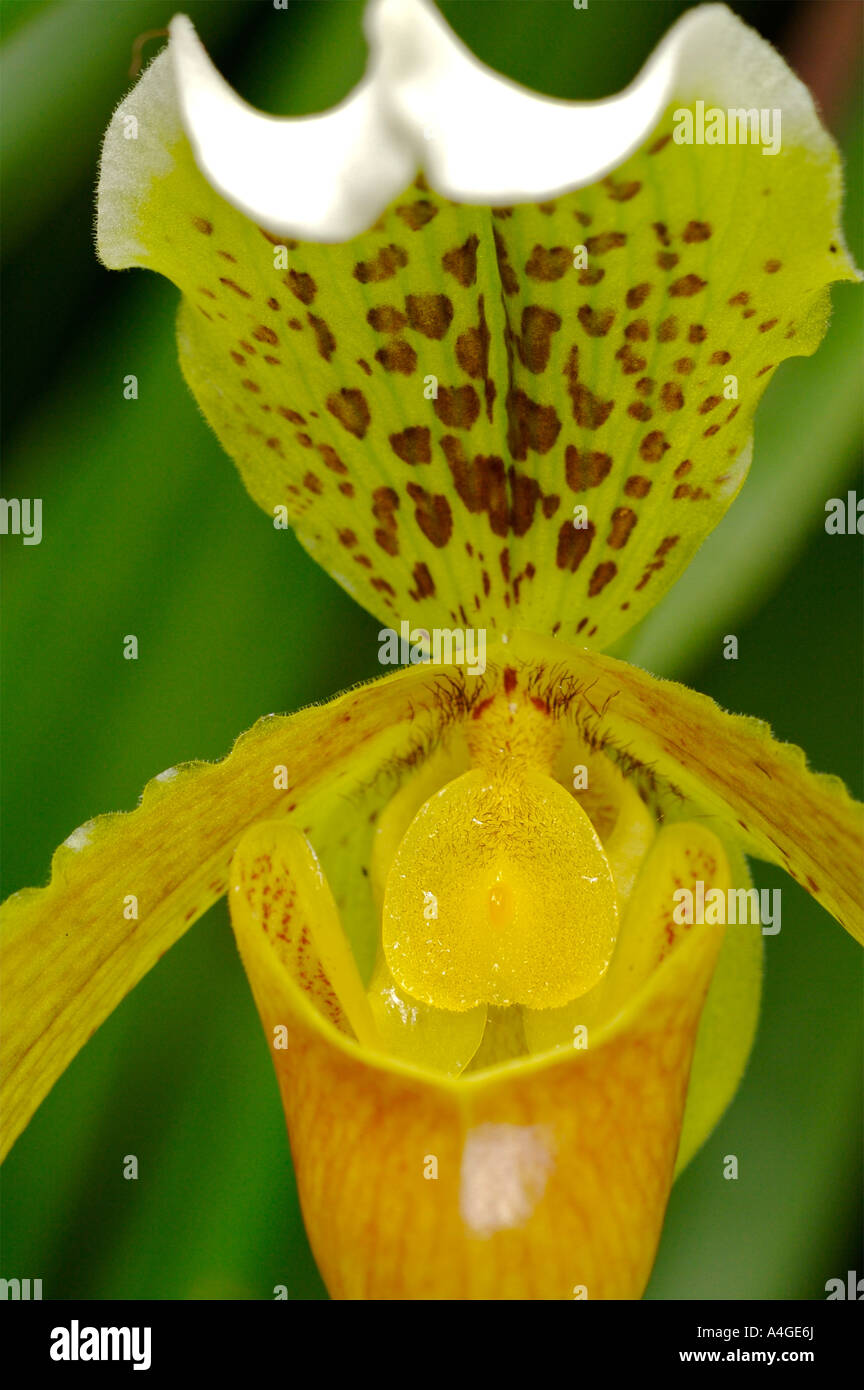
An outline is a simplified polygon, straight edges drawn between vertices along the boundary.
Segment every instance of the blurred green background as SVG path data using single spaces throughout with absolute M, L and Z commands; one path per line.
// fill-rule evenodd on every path
M 220 757 L 261 712 L 295 709 L 377 673 L 377 621 L 360 610 L 249 499 L 183 385 L 174 350 L 175 288 L 142 271 L 110 275 L 94 260 L 91 204 L 101 135 L 125 89 L 135 37 L 168 23 L 172 0 L 6 0 L 2 7 L 4 392 L 5 496 L 44 498 L 42 545 L 3 538 L 3 894 L 44 881 L 54 846 L 94 813 L 131 808 L 148 777 L 185 759 Z M 45 1298 L 269 1298 L 280 1283 L 294 1300 L 326 1298 L 303 1232 L 275 1078 L 222 903 L 199 922 L 95 1035 L 39 1110 L 2 1170 L 2 1276 L 42 1278 Z M 743 495 L 679 585 L 631 642 L 632 657 L 659 673 L 686 679 L 730 708 L 761 716 L 808 751 L 812 763 L 862 792 L 862 540 L 824 533 L 824 501 L 861 485 L 861 294 L 845 285 L 835 290 L 833 323 L 817 358 L 784 364 L 758 413 L 755 466 Z M 861 971 L 857 946 L 792 881 L 756 864 L 756 885 L 783 888 L 783 932 L 767 941 L 766 1002 L 746 1082 L 721 1126 L 674 1190 L 649 1298 L 824 1299 L 825 1280 L 861 1268 Z M 667 0 L 591 0 L 585 12 L 565 0 L 451 0 L 440 9 L 481 59 L 527 85 L 566 99 L 604 97 L 628 83 L 683 5 Z M 362 75 L 361 6 L 353 0 L 293 0 L 287 14 L 264 0 L 178 0 L 224 73 L 250 102 L 277 113 L 304 114 L 333 104 Z M 733 7 L 780 47 L 817 93 L 848 163 L 847 235 L 862 263 L 861 50 L 854 0 L 811 3 L 743 3 Z M 739 661 L 720 659 L 725 633 L 739 634 Z M 122 659 L 124 634 L 138 634 L 139 661 Z M 739 1181 L 723 1181 L 723 1155 L 738 1155 Z M 126 1154 L 139 1157 L 139 1181 L 122 1179 Z M 123 376 L 138 376 L 139 400 L 123 400 Z

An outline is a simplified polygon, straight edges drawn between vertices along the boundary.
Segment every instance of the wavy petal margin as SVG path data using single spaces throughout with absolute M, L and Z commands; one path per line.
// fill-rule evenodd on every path
M 350 816 L 350 794 L 391 768 L 409 769 L 427 756 L 444 729 L 467 718 L 491 691 L 521 681 L 525 695 L 546 703 L 552 716 L 570 721 L 645 784 L 716 824 L 718 835 L 782 866 L 862 940 L 862 887 L 859 868 L 864 840 L 864 812 L 837 779 L 810 773 L 801 750 L 773 741 L 765 724 L 725 714 L 707 698 L 614 660 L 527 633 L 492 651 L 485 677 L 473 681 L 460 667 L 415 666 L 299 714 L 261 720 L 222 762 L 169 770 L 149 785 L 136 812 L 99 818 L 75 831 L 55 855 L 51 884 L 17 894 L 4 905 L 0 930 L 0 967 L 4 979 L 1 1110 L 4 1154 L 49 1089 L 93 1031 L 198 916 L 227 890 L 227 869 L 241 835 L 251 824 L 293 814 L 300 829 L 322 800 L 331 808 L 324 859 L 355 861 L 334 829 L 334 807 Z M 758 963 L 738 955 L 731 965 L 758 989 Z M 339 905 L 357 876 L 338 888 Z M 701 1138 L 709 1124 L 702 1118 L 693 1125 Z
M 148 785 L 136 811 L 99 817 L 76 830 L 55 853 L 49 886 L 17 893 L 4 904 L 0 921 L 0 969 L 4 991 L 0 1109 L 3 1129 L 0 1155 L 4 1155 L 49 1089 L 96 1028 L 189 926 L 227 890 L 227 871 L 240 836 L 251 824 L 283 815 L 298 818 L 322 790 L 338 802 L 376 774 L 391 759 L 408 754 L 422 736 L 432 738 L 451 716 L 449 680 L 416 666 L 294 715 L 266 717 L 238 740 L 228 757 L 217 764 L 195 763 L 167 770 Z
M 384 0 L 369 11 L 370 74 L 344 106 L 320 117 L 275 121 L 247 109 L 218 77 L 186 20 L 174 21 L 171 42 L 122 103 L 106 133 L 99 182 L 97 244 L 106 266 L 146 266 L 172 279 L 184 293 L 177 334 L 182 368 L 193 393 L 254 498 L 277 525 L 293 526 L 308 552 L 360 603 L 392 625 L 409 616 L 425 624 L 531 629 L 606 647 L 659 601 L 736 497 L 751 464 L 753 412 L 782 360 L 815 351 L 827 325 L 829 283 L 856 278 L 840 229 L 841 176 L 838 155 L 806 92 L 771 48 L 720 5 L 693 10 L 676 25 L 631 90 L 601 104 L 548 102 L 483 71 L 420 0 Z M 692 115 L 697 103 L 777 111 L 777 151 L 751 141 L 711 146 L 676 143 L 676 103 Z M 608 175 L 579 165 L 606 120 L 627 125 L 627 157 Z M 231 190 L 261 165 L 267 194 L 297 209 L 327 207 L 307 224 Z M 543 187 L 496 182 L 496 159 L 519 171 L 522 142 L 534 151 L 524 170 L 546 168 Z M 444 130 L 425 142 L 422 124 L 434 106 Z M 518 201 L 478 207 L 491 188 Z

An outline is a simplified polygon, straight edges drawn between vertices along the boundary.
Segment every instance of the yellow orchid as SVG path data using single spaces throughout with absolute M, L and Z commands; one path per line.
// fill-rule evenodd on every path
M 705 697 L 602 653 L 644 616 L 676 579 L 745 483 L 757 401 L 782 359 L 815 352 L 827 324 L 829 283 L 858 280 L 840 233 L 840 162 L 806 91 L 770 47 L 719 4 L 688 12 L 628 90 L 606 103 L 562 103 L 527 94 L 478 65 L 423 0 L 378 0 L 367 9 L 370 67 L 351 98 L 323 117 L 277 121 L 254 112 L 222 83 L 185 18 L 111 120 L 103 151 L 96 235 L 105 265 L 157 269 L 181 288 L 178 345 L 186 381 L 255 500 L 383 623 L 381 655 L 408 667 L 298 714 L 262 719 L 221 763 L 172 768 L 149 784 L 136 811 L 82 825 L 56 853 L 50 885 L 10 898 L 3 913 L 3 1154 L 89 1035 L 190 925 L 224 893 L 279 1079 L 309 1239 L 331 1295 L 341 1298 L 639 1298 L 650 1274 L 671 1186 L 733 1097 L 751 1049 L 759 1007 L 763 935 L 780 926 L 750 888 L 746 854 L 780 864 L 861 941 L 863 809 L 755 719 L 727 715 Z

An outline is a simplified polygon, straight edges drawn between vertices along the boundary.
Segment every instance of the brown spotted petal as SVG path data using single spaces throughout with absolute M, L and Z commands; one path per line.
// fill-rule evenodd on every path
M 279 526 L 293 525 L 306 548 L 359 602 L 389 623 L 408 616 L 430 626 L 525 627 L 605 646 L 641 617 L 672 583 L 740 489 L 749 465 L 753 414 L 762 392 L 783 358 L 813 352 L 825 329 L 830 281 L 856 278 L 839 231 L 840 174 L 836 150 L 815 116 L 809 96 L 770 47 L 718 6 L 695 11 L 669 37 L 673 76 L 660 93 L 646 68 L 649 114 L 620 98 L 615 109 L 631 123 L 613 171 L 549 181 L 549 197 L 515 192 L 498 206 L 482 206 L 464 183 L 469 146 L 447 134 L 423 142 L 429 92 L 443 93 L 442 25 L 435 18 L 427 49 L 417 39 L 431 22 L 426 6 L 385 0 L 370 30 L 376 47 L 354 128 L 372 142 L 358 167 L 356 142 L 332 141 L 344 154 L 322 164 L 335 202 L 390 167 L 375 145 L 378 115 L 390 102 L 391 126 L 425 155 L 426 175 L 392 157 L 404 183 L 364 191 L 369 230 L 336 245 L 339 217 L 308 188 L 315 241 L 295 195 L 308 179 L 309 150 L 277 165 L 297 169 L 282 213 L 256 223 L 230 203 L 230 172 L 213 173 L 214 148 L 236 165 L 268 159 L 269 185 L 282 187 L 273 153 L 280 140 L 297 141 L 344 122 L 346 107 L 310 122 L 274 121 L 252 112 L 224 87 L 186 25 L 123 102 L 106 136 L 99 193 L 98 243 L 105 264 L 147 266 L 170 277 L 183 292 L 178 331 L 181 364 L 192 390 L 253 496 Z M 724 107 L 769 105 L 782 115 L 780 146 L 679 144 L 681 110 L 691 117 L 698 99 Z M 571 154 L 567 124 L 596 108 L 521 95 L 483 70 L 496 99 L 528 103 L 525 130 Z M 410 50 L 417 110 L 396 56 Z M 138 121 L 138 139 L 126 139 L 130 116 Z M 507 148 L 499 125 L 490 149 Z M 709 40 L 712 64 L 696 61 Z

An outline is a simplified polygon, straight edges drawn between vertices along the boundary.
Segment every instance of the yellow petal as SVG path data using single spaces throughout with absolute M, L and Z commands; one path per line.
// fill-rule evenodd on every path
M 340 825 L 340 843 L 333 848 L 346 865 L 356 864 L 356 855 L 345 850 L 356 823 L 345 819 L 346 798 L 365 790 L 386 765 L 391 771 L 457 713 L 450 681 L 417 666 L 293 716 L 265 718 L 239 740 L 224 762 L 172 768 L 149 784 L 135 812 L 104 816 L 75 831 L 54 856 L 50 885 L 17 893 L 4 905 L 0 927 L 0 967 L 4 984 L 2 1055 L 2 1153 L 6 1152 L 52 1085 L 94 1030 L 185 930 L 226 891 L 228 868 L 238 840 L 250 823 L 282 815 L 321 817 L 323 805 Z M 134 918 L 129 897 L 137 899 Z
M 674 949 L 689 928 L 675 923 L 675 892 L 682 888 L 693 892 L 700 881 L 705 889 L 718 889 L 724 893 L 732 885 L 724 849 L 717 836 L 699 824 L 685 823 L 662 828 L 642 865 L 609 969 L 599 983 L 589 992 L 562 1009 L 538 1010 L 529 1007 L 523 1011 L 525 1034 L 529 1048 L 537 1053 L 552 1047 L 584 1045 L 596 1028 L 609 1021 L 637 994 L 661 961 Z
M 124 100 L 105 135 L 96 239 L 107 266 L 146 266 L 169 277 L 183 293 L 177 336 L 183 372 L 200 406 L 260 507 L 295 527 L 303 545 L 357 601 L 392 624 L 398 614 L 444 628 L 459 620 L 505 633 L 516 624 L 605 647 L 645 614 L 679 575 L 740 490 L 751 461 L 753 412 L 782 360 L 815 352 L 828 320 L 828 285 L 857 278 L 840 232 L 841 164 L 807 93 L 772 48 L 722 8 L 687 16 L 714 58 L 670 74 L 669 105 L 650 132 L 634 117 L 629 155 L 606 176 L 577 189 L 565 139 L 546 139 L 534 152 L 533 165 L 551 160 L 561 173 L 545 195 L 516 192 L 483 208 L 440 181 L 439 137 L 428 143 L 429 168 L 412 183 L 406 164 L 403 190 L 361 235 L 337 245 L 308 240 L 310 203 L 296 194 L 311 168 L 297 150 L 314 130 L 331 130 L 334 177 L 320 189 L 324 200 L 369 206 L 369 188 L 391 167 L 378 132 L 362 156 L 363 135 L 378 128 L 382 110 L 358 90 L 353 127 L 342 140 L 348 108 L 314 120 L 266 122 L 228 94 L 250 148 L 247 162 L 235 160 L 221 125 L 204 135 L 212 116 L 206 58 L 178 25 L 171 43 Z M 205 166 L 266 167 L 302 218 L 258 226 L 218 193 L 197 167 L 181 117 L 198 110 L 196 150 Z M 758 142 L 678 143 L 678 111 L 694 116 L 694 91 L 721 110 L 761 106 L 782 115 L 782 145 L 769 159 Z M 433 91 L 443 76 L 426 40 L 415 37 L 412 57 L 394 59 L 398 83 Z M 585 119 L 584 107 L 548 103 L 543 131 Z M 470 161 L 481 177 L 503 148 L 498 129 L 488 157 Z M 271 155 L 281 131 L 294 162 Z M 402 111 L 384 123 L 390 134 L 405 130 Z M 374 63 L 383 101 L 396 98 Z M 129 119 L 137 120 L 140 139 L 128 139 Z
M 316 1260 L 334 1299 L 623 1299 L 640 1297 L 651 1269 L 673 1173 L 691 1056 L 701 1007 L 722 935 L 714 927 L 696 927 L 612 1025 L 598 1031 L 588 1050 L 520 1060 L 493 1072 L 469 1073 L 456 1081 L 365 1051 L 328 1024 L 284 969 L 266 936 L 245 916 L 234 925 L 267 1036 L 284 1025 L 289 1046 L 272 1053 L 286 1111 L 302 1208 Z M 237 873 L 243 873 L 244 845 L 237 854 Z
M 243 921 L 243 942 L 262 942 L 278 958 L 290 978 L 295 980 L 327 1018 L 371 1049 L 381 1045 L 354 957 L 341 926 L 338 911 L 314 851 L 302 833 L 284 820 L 258 823 L 245 833 L 235 861 L 240 863 L 240 872 L 232 873 L 229 902 L 233 921 Z
M 812 894 L 858 941 L 864 941 L 864 885 L 860 869 L 864 852 L 864 808 L 852 799 L 838 777 L 810 772 L 802 749 L 776 741 L 765 723 L 754 718 L 727 714 L 706 696 L 604 655 L 561 645 L 539 636 L 522 632 L 512 637 L 506 651 L 526 665 L 533 687 L 556 713 L 572 722 L 589 742 L 601 747 L 643 786 L 662 789 L 680 807 L 695 806 L 705 819 L 715 817 L 719 835 L 731 834 L 746 853 L 779 865 Z

